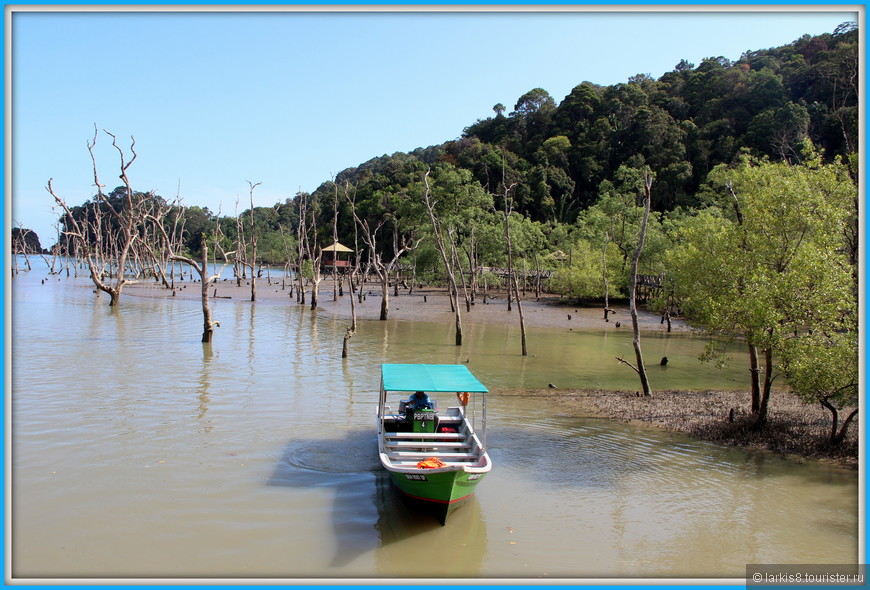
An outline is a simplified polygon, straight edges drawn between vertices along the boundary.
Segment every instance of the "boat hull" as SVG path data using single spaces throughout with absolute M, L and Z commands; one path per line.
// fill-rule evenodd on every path
M 474 473 L 463 470 L 431 469 L 433 470 L 418 470 L 412 473 L 392 471 L 390 473 L 393 484 L 413 508 L 430 513 L 444 525 L 448 516 L 472 497 L 476 487 L 487 473 Z

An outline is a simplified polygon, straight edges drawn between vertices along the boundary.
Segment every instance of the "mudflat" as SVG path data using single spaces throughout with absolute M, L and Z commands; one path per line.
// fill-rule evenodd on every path
M 632 330 L 628 304 L 611 303 L 607 322 L 604 318 L 603 303 L 596 306 L 581 306 L 563 302 L 556 296 L 550 294 L 537 298 L 530 291 L 521 300 L 525 326 L 532 328 Z M 450 305 L 450 299 L 444 288 L 425 287 L 415 289 L 409 294 L 406 289 L 400 289 L 399 295 L 395 296 L 391 287 L 388 297 L 388 319 L 404 321 L 442 322 L 453 323 L 455 316 Z M 514 301 L 509 312 L 507 298 L 504 291 L 485 298 L 479 294 L 468 313 L 462 299 L 460 311 L 463 323 L 511 324 L 519 322 L 518 306 Z M 169 289 L 155 282 L 138 282 L 126 285 L 123 292 L 135 296 L 154 297 L 175 297 L 200 300 L 201 296 L 201 283 L 192 281 L 175 281 L 175 289 Z M 256 297 L 257 303 L 270 304 L 303 305 L 297 301 L 295 288 L 291 291 L 291 284 L 274 278 L 270 280 L 263 278 L 257 280 Z M 337 317 L 351 318 L 350 296 L 346 289 L 343 295 L 336 296 L 332 281 L 326 278 L 320 285 L 317 308 L 318 312 L 332 314 Z M 358 319 L 379 320 L 382 300 L 380 285 L 367 283 L 363 290 L 363 301 L 355 300 L 355 310 Z M 222 300 L 251 301 L 251 285 L 245 280 L 238 286 L 235 280 L 223 280 L 209 286 L 209 296 Z M 662 322 L 661 316 L 641 309 L 638 313 L 639 328 L 644 331 L 667 331 L 667 324 Z M 684 320 L 675 317 L 671 322 L 671 330 L 684 332 L 693 330 Z M 310 307 L 311 295 L 310 290 L 305 293 L 305 305 Z

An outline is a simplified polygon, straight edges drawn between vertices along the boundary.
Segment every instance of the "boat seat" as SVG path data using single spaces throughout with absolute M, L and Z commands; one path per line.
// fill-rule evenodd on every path
M 437 455 L 441 460 L 450 459 L 476 459 L 480 457 L 477 453 L 463 452 L 448 452 L 434 453 L 431 451 L 389 451 L 385 454 L 390 458 L 403 459 L 420 458 L 422 459 Z
M 461 439 L 467 436 L 463 433 L 425 433 L 403 432 L 385 432 L 385 436 L 388 438 L 403 438 L 426 439 Z
M 472 443 L 461 441 L 455 441 L 451 442 L 443 441 L 416 441 L 410 440 L 408 441 L 388 441 L 386 444 L 387 447 L 395 448 L 402 447 L 425 447 L 450 449 L 451 448 L 470 448 Z
M 418 463 L 415 459 L 414 461 L 393 461 L 392 466 L 399 467 L 416 468 Z M 443 461 L 444 465 L 449 467 L 452 466 L 475 466 L 468 461 Z

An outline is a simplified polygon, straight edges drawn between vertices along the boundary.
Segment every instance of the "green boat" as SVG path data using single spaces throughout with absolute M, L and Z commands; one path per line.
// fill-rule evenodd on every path
M 378 444 L 381 463 L 390 474 L 393 484 L 411 504 L 432 513 L 444 525 L 448 516 L 471 497 L 476 487 L 491 469 L 492 463 L 485 446 L 486 404 L 486 387 L 478 381 L 464 365 L 402 364 L 383 364 L 377 420 Z M 433 408 L 414 408 L 408 398 L 416 392 L 423 392 L 432 402 Z M 446 395 L 450 405 L 439 409 L 435 394 Z

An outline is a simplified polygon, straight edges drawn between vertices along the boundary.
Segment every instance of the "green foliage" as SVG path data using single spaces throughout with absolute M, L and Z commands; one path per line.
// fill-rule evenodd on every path
M 515 112 L 511 114 L 522 115 L 528 115 L 542 111 L 548 111 L 555 108 L 555 102 L 546 90 L 539 88 L 534 88 L 520 97 L 514 107 Z
M 638 202 L 643 189 L 642 170 L 623 165 L 617 172 L 613 181 L 607 180 L 601 183 L 599 190 L 600 196 L 596 204 L 583 211 L 578 218 L 577 223 L 579 236 L 598 246 L 603 246 L 606 241 L 614 244 L 620 254 L 619 263 L 612 265 L 623 274 L 627 273 L 631 257 L 637 245 L 644 209 Z M 655 216 L 651 216 L 648 223 L 646 241 L 639 264 L 639 274 L 662 274 L 665 269 L 664 254 L 669 245 L 663 233 L 660 220 Z
M 848 405 L 856 406 L 858 402 L 859 364 L 858 330 L 851 329 L 827 334 L 817 331 L 786 340 L 782 349 L 783 367 L 792 391 L 808 402 L 819 402 L 826 400 L 840 410 Z
M 258 254 L 259 260 L 265 264 L 278 265 L 288 262 L 294 262 L 297 255 L 297 240 L 296 236 L 287 232 L 277 231 L 266 231 L 259 237 L 258 244 Z
M 300 272 L 301 276 L 306 279 L 311 279 L 314 275 L 314 270 L 313 261 L 310 259 L 306 259 L 302 261 Z
M 805 164 L 796 165 L 744 157 L 734 168 L 719 167 L 710 174 L 712 192 L 719 191 L 719 200 L 682 226 L 672 258 L 672 276 L 685 313 L 695 322 L 714 333 L 745 338 L 750 345 L 779 354 L 788 353 L 791 367 L 798 367 L 805 361 L 794 356 L 814 349 L 795 342 L 796 335 L 819 332 L 827 335 L 853 329 L 844 322 L 844 314 L 849 314 L 856 303 L 856 275 L 844 245 L 844 234 L 855 214 L 856 190 L 843 163 L 823 164 L 817 154 L 804 151 Z
M 556 270 L 551 279 L 550 287 L 564 297 L 580 300 L 603 299 L 605 294 L 604 283 L 604 249 L 593 248 L 588 241 L 581 239 L 576 241 L 570 251 L 570 263 L 565 264 Z M 619 265 L 620 255 L 614 243 L 609 243 L 607 251 L 607 271 L 609 291 L 609 295 L 613 297 L 625 296 L 626 278 Z

